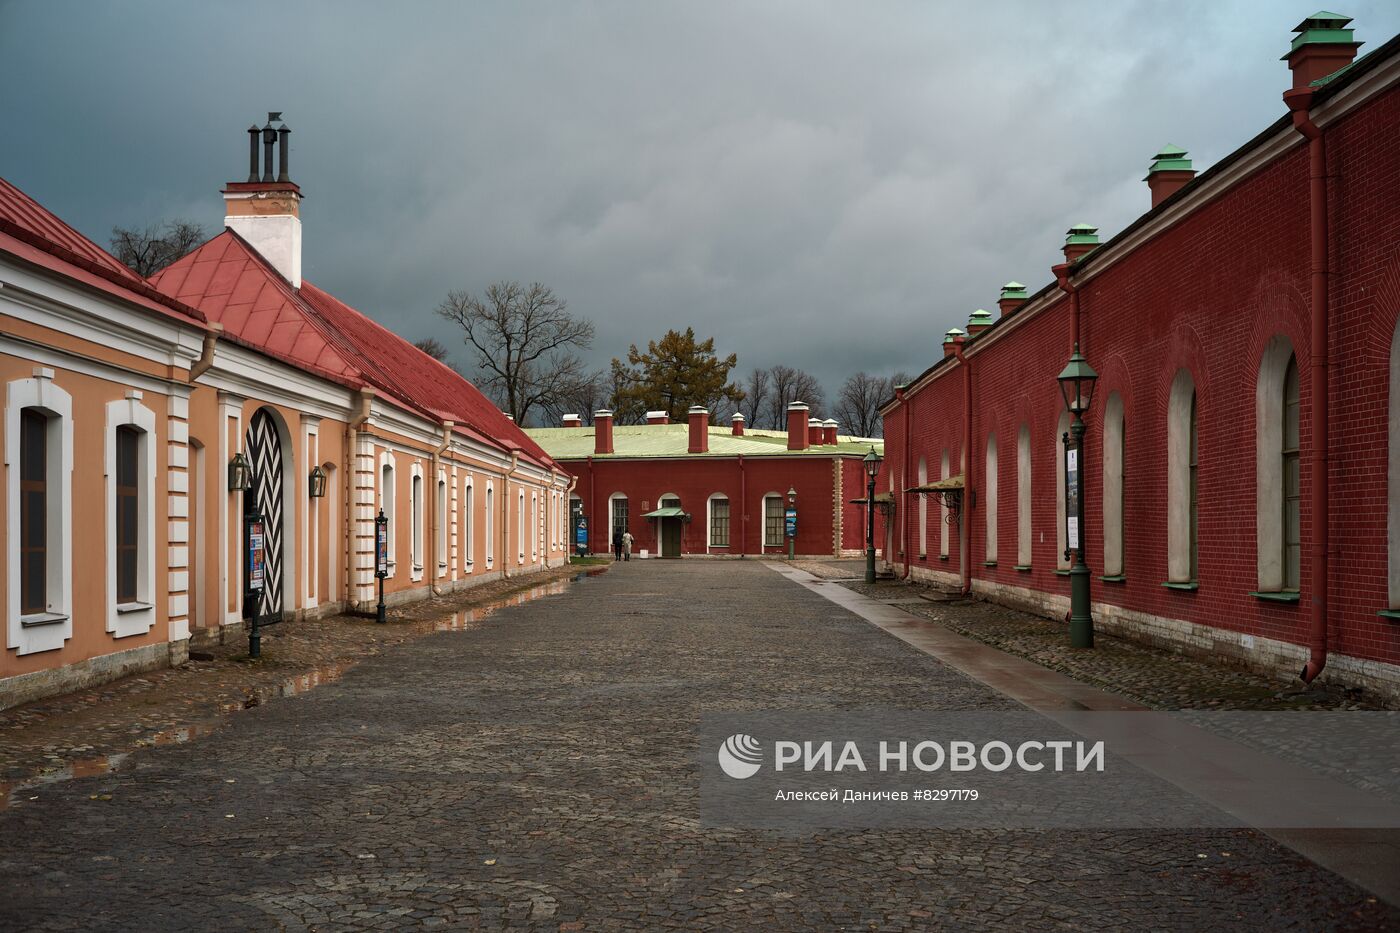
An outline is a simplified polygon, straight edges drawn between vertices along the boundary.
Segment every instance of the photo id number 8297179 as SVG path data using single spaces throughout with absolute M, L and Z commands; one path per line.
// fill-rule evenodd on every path
M 938 788 L 934 789 L 921 789 L 911 792 L 914 800 L 930 802 L 946 802 L 975 801 L 979 799 L 979 793 L 976 789 L 964 788 Z

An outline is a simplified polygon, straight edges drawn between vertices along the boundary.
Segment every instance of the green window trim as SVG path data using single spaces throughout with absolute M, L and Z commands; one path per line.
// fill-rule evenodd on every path
M 1379 617 L 1391 620 L 1400 620 L 1400 610 L 1380 610 L 1377 614 Z
M 945 554 L 940 554 L 938 559 L 945 562 L 949 560 L 949 555 Z
M 1165 588 L 1182 591 L 1195 591 L 1200 587 L 1197 581 L 1182 582 L 1168 581 L 1160 584 Z
M 1099 578 L 1102 583 L 1122 584 L 1126 583 L 1126 576 L 1121 574 L 1117 575 L 1110 575 L 1102 576 Z
M 1031 572 L 1033 566 L 1029 565 L 1014 565 L 1013 569 L 1019 572 Z
M 1067 577 L 1071 575 L 1071 571 L 1068 569 L 1061 569 L 1057 568 L 1055 571 L 1055 575 L 1063 577 Z
M 983 561 L 983 566 L 989 568 L 994 568 L 998 565 L 996 560 Z
M 1250 591 L 1249 595 L 1253 596 L 1264 601 L 1294 604 L 1300 602 L 1300 594 L 1296 591 Z

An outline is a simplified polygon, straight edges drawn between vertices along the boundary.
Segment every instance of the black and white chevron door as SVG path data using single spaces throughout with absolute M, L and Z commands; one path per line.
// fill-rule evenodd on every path
M 273 418 L 264 408 L 253 415 L 245 440 L 253 475 L 251 501 L 245 497 L 245 502 L 255 503 L 264 520 L 265 530 L 265 600 L 263 606 L 263 614 L 279 621 L 283 608 L 283 494 L 284 474 L 281 445 Z

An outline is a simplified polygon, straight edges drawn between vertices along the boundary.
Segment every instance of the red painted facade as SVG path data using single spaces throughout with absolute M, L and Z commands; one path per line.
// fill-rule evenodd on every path
M 1166 619 L 1218 633 L 1214 650 L 1258 662 L 1255 637 L 1294 646 L 1309 645 L 1311 604 L 1319 586 L 1307 554 L 1318 546 L 1312 502 L 1315 400 L 1310 389 L 1310 205 L 1308 144 L 1286 118 L 1070 269 L 1070 280 L 1079 291 L 1081 350 L 1101 376 L 1087 424 L 1087 551 L 1097 615 L 1123 609 L 1121 629 L 1158 641 Z M 1400 664 L 1400 621 L 1377 614 L 1393 608 L 1387 582 L 1387 558 L 1397 543 L 1387 539 L 1391 357 L 1400 311 L 1400 49 L 1394 39 L 1319 91 L 1313 112 L 1326 146 L 1330 297 L 1326 309 L 1329 431 L 1326 489 L 1330 509 L 1327 643 L 1334 675 L 1399 684 L 1393 669 L 1377 674 L 1361 662 Z M 1064 407 L 1055 380 L 1071 352 L 1071 300 L 1052 284 L 965 344 L 965 360 L 943 357 L 884 408 L 886 452 L 898 501 L 892 562 L 900 572 L 958 573 L 960 528 L 951 529 L 948 561 L 938 560 L 938 502 L 927 505 L 927 554 L 918 554 L 918 497 L 909 493 L 922 457 L 935 481 L 944 450 L 956 475 L 963 457 L 963 366 L 972 368 L 970 507 L 963 513 L 973 591 L 1059 614 L 1069 591 L 1057 540 L 1057 439 Z M 1267 343 L 1280 334 L 1291 342 L 1299 370 L 1302 563 L 1297 602 L 1260 599 L 1257 525 L 1260 504 L 1256 482 L 1256 392 Z M 1168 404 L 1173 378 L 1184 367 L 1195 381 L 1198 437 L 1198 588 L 1168 589 Z M 1123 581 L 1104 582 L 1103 453 L 1105 408 L 1111 393 L 1118 393 L 1124 410 Z M 1018 494 L 1017 436 L 1023 425 L 1030 431 L 1032 552 L 1028 569 L 1017 569 Z M 987 567 L 987 441 L 997 439 L 997 561 Z M 1284 669 L 1278 656 L 1260 663 Z
M 863 550 L 866 520 L 864 506 L 850 502 L 865 496 L 865 476 L 859 456 L 829 454 L 647 459 L 608 458 L 561 462 L 577 480 L 572 493 L 581 500 L 588 520 L 591 552 L 609 552 L 609 502 L 616 493 L 628 498 L 629 528 L 636 540 L 636 548 L 659 554 L 658 522 L 640 516 L 657 508 L 662 497 L 676 497 L 692 519 L 683 525 L 681 555 L 746 556 L 786 553 L 786 539 L 775 545 L 764 545 L 764 499 L 776 495 L 785 502 L 789 488 L 797 492 L 798 527 L 795 548 L 798 555 L 829 556 Z M 714 547 L 709 544 L 709 500 L 720 495 L 730 502 L 730 546 Z M 876 542 L 883 541 L 883 523 L 877 514 Z

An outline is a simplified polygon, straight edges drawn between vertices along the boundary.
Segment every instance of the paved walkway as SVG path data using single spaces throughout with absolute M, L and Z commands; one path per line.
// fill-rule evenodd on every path
M 332 685 L 235 715 L 225 729 L 194 743 L 139 752 L 121 772 L 44 787 L 0 815 L 0 929 L 458 928 L 515 925 L 561 930 L 607 928 L 1084 929 L 1376 929 L 1400 925 L 1399 914 L 1269 839 L 1250 832 L 841 832 L 794 838 L 699 827 L 692 728 L 704 711 L 771 708 L 1012 709 L 1016 703 L 755 562 L 631 562 L 554 597 L 496 613 L 475 629 L 431 635 L 370 658 Z

